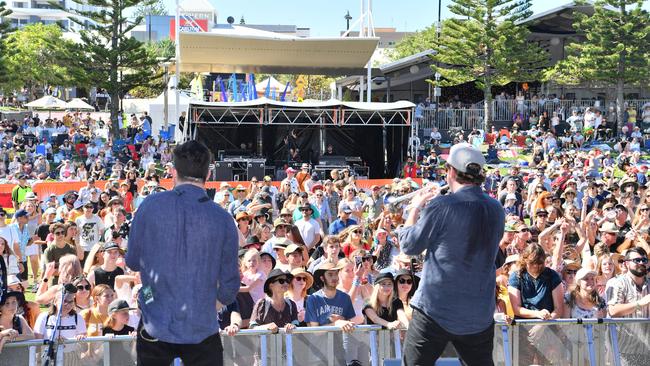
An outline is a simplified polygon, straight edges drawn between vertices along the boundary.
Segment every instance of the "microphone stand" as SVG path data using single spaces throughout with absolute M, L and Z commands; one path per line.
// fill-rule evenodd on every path
M 63 286 L 61 292 L 61 300 L 60 305 L 57 310 L 57 314 L 54 329 L 49 339 L 44 341 L 44 345 L 48 345 L 47 353 L 44 355 L 43 359 L 42 366 L 56 366 L 56 355 L 56 341 L 61 321 L 62 311 L 63 306 L 65 298 L 66 292 L 65 286 Z M 47 328 L 47 321 L 46 326 Z

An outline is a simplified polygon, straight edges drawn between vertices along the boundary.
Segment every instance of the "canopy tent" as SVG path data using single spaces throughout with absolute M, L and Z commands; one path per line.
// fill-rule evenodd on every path
M 157 98 L 151 101 L 148 105 L 149 109 L 148 110 L 149 115 L 152 119 L 152 136 L 159 136 L 160 131 L 164 128 L 164 93 L 161 93 Z M 182 141 L 182 130 L 176 126 L 177 124 L 173 120 L 176 110 L 176 106 L 175 99 L 172 92 L 170 90 L 168 98 L 168 111 L 169 125 L 174 125 L 174 134 L 173 138 L 177 141 Z M 186 94 L 180 92 L 179 101 L 179 110 L 178 115 L 180 116 L 182 112 L 187 113 L 191 98 Z
M 362 75 L 366 73 L 365 66 L 378 45 L 379 38 L 360 38 L 356 37 L 342 38 L 303 38 L 280 35 L 253 35 L 240 33 L 236 26 L 230 31 L 219 29 L 209 33 L 204 32 L 194 33 L 180 32 L 180 72 L 242 73 L 308 74 L 333 75 Z
M 256 83 L 255 87 L 258 95 L 263 95 L 268 87 L 272 91 L 276 91 L 276 93 L 283 92 L 287 85 L 280 82 L 272 76 L 267 78 L 257 83 Z M 287 90 L 290 91 L 293 89 L 290 84 Z
M 94 111 L 95 109 L 93 106 L 87 103 L 81 99 L 79 98 L 73 98 L 73 99 L 66 103 L 65 108 L 71 110 L 87 110 Z
M 31 109 L 54 110 L 66 109 L 66 102 L 50 95 L 46 95 L 25 105 L 26 106 Z

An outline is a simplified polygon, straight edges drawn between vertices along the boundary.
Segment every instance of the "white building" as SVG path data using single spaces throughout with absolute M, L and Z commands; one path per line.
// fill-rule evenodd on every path
M 6 8 L 12 10 L 11 14 L 1 21 L 10 21 L 14 28 L 21 28 L 29 24 L 38 23 L 49 24 L 60 23 L 67 31 L 76 31 L 82 29 L 80 25 L 69 20 L 70 13 L 56 8 L 50 4 L 49 0 L 6 0 Z M 68 0 L 60 0 L 58 3 L 68 9 L 74 9 L 87 11 L 99 9 L 97 7 L 86 5 L 81 5 Z

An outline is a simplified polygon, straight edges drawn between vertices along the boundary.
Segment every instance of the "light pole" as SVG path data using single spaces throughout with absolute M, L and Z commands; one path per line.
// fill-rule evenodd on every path
M 434 88 L 435 108 L 435 120 L 436 124 L 440 124 L 439 123 L 438 117 L 439 105 L 439 101 L 441 94 L 441 88 L 439 87 L 439 83 L 441 76 L 442 75 L 438 72 L 437 71 L 434 75 L 436 83 L 435 87 Z M 439 126 L 435 126 L 439 128 L 441 127 Z

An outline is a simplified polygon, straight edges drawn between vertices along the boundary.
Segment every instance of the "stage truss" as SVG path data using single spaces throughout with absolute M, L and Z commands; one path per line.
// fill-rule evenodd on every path
M 319 126 L 360 126 L 411 127 L 412 108 L 372 110 L 348 108 L 344 106 L 335 106 L 331 108 L 311 107 L 280 107 L 272 105 L 243 107 L 239 106 L 209 105 L 203 104 L 191 104 L 189 108 L 190 123 L 196 125 L 276 125 Z

